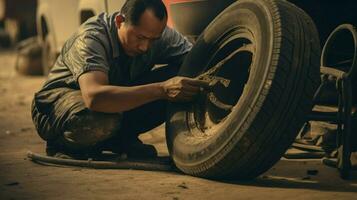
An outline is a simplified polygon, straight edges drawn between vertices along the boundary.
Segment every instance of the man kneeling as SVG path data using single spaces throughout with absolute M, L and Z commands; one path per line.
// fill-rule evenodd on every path
M 145 145 L 138 139 L 138 135 L 156 127 L 165 121 L 165 110 L 167 101 L 191 101 L 203 88 L 207 87 L 207 83 L 199 80 L 176 76 L 183 58 L 190 50 L 192 46 L 181 34 L 166 26 L 167 18 L 167 11 L 161 0 L 128 0 L 120 11 L 111 15 L 104 13 L 90 19 L 82 25 L 74 35 L 66 42 L 43 87 L 35 96 L 32 105 L 32 117 L 37 130 L 40 136 L 47 141 L 47 154 L 51 156 L 66 155 L 78 158 L 85 158 L 90 154 L 99 152 L 103 150 L 110 150 L 117 153 L 125 153 L 130 157 L 156 156 L 156 149 L 150 145 Z M 154 68 L 154 64 L 167 63 L 164 67 Z

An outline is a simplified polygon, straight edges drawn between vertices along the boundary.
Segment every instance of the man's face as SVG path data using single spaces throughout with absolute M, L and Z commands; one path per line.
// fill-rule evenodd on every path
M 123 18 L 117 17 L 116 20 L 118 31 L 118 36 L 122 46 L 125 52 L 128 56 L 136 56 L 145 53 L 151 46 L 152 42 L 160 38 L 162 33 L 166 26 L 167 19 L 166 18 L 161 21 L 155 15 L 152 10 L 148 9 L 141 15 L 138 25 L 133 25 L 125 23 L 125 21 L 121 20 Z

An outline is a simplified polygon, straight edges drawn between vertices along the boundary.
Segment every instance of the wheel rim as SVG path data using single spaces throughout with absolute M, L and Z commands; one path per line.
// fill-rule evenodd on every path
M 245 86 L 248 81 L 251 67 L 253 65 L 255 56 L 255 41 L 252 33 L 247 29 L 241 27 L 237 27 L 225 33 L 217 43 L 217 47 L 214 52 L 212 57 L 206 67 L 206 72 L 210 71 L 212 67 L 219 63 L 223 63 L 221 67 L 213 73 L 208 75 L 212 84 L 212 78 L 216 80 L 209 92 L 201 94 L 196 101 L 187 112 L 188 125 L 192 137 L 201 139 L 196 141 L 207 140 L 218 134 L 220 128 L 235 107 L 243 93 Z

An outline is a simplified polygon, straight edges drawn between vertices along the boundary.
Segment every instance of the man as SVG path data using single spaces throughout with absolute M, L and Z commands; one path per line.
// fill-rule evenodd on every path
M 192 100 L 202 89 L 207 87 L 207 83 L 199 80 L 176 76 L 183 57 L 188 53 L 192 46 L 182 35 L 166 26 L 167 18 L 167 11 L 161 0 L 128 0 L 124 5 L 120 13 L 109 15 L 104 13 L 90 19 L 82 25 L 76 33 L 66 42 L 43 87 L 35 96 L 32 107 L 32 117 L 38 133 L 47 143 L 46 153 L 51 156 L 66 155 L 79 158 L 85 158 L 89 154 L 103 150 L 110 150 L 117 153 L 126 153 L 129 157 L 156 156 L 156 151 L 153 146 L 143 144 L 137 137 L 141 133 L 149 130 L 163 123 L 165 119 L 166 101 L 185 102 Z M 154 64 L 168 63 L 165 67 L 153 68 Z

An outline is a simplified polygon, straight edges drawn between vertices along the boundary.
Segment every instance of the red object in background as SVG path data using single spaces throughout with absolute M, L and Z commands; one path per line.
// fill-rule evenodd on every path
M 168 22 L 167 23 L 169 27 L 173 27 L 172 20 L 171 21 L 170 7 L 169 6 L 170 0 L 163 0 L 164 3 L 167 9 L 168 15 Z

